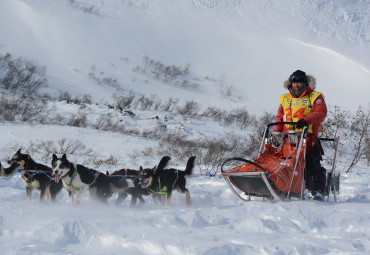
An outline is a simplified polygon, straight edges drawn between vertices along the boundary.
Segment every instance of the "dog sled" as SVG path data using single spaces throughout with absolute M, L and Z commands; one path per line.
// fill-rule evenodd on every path
M 306 139 L 308 127 L 304 127 L 301 132 L 295 131 L 296 122 L 275 122 L 267 125 L 265 129 L 260 148 L 256 156 L 249 160 L 241 158 L 230 158 L 224 161 L 221 167 L 221 173 L 232 192 L 244 201 L 250 201 L 252 197 L 260 197 L 266 200 L 270 200 L 281 201 L 293 198 L 304 199 L 308 197 L 308 191 L 306 187 Z M 326 171 L 326 200 L 328 201 L 331 194 L 334 196 L 336 202 L 336 195 L 339 194 L 339 182 L 340 174 L 335 171 L 335 164 L 339 138 L 319 138 L 323 142 L 331 142 L 334 151 L 331 160 L 331 169 Z M 285 133 L 280 133 L 270 132 L 270 128 L 276 125 L 292 125 L 293 129 Z

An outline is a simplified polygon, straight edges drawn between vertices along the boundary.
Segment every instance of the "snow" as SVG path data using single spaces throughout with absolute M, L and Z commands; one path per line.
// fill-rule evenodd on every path
M 41 203 L 37 202 L 38 192 L 34 192 L 33 199 L 30 203 L 25 202 L 26 195 L 19 176 L 15 176 L 10 180 L 0 180 L 2 205 L 0 211 L 0 241 L 2 254 L 183 254 L 324 254 L 328 253 L 349 254 L 367 254 L 370 247 L 369 238 L 369 196 L 368 173 L 355 173 L 342 175 L 341 192 L 337 202 L 333 202 L 333 197 L 329 203 L 314 201 L 296 201 L 275 203 L 258 201 L 242 202 L 228 189 L 223 179 L 197 176 L 188 179 L 188 187 L 191 193 L 193 205 L 186 208 L 184 196 L 174 192 L 173 202 L 170 207 L 154 207 L 152 199 L 145 196 L 146 204 L 140 207 L 130 208 L 128 199 L 119 207 L 114 206 L 115 197 L 111 198 L 108 207 L 92 202 L 88 195 L 83 196 L 80 206 L 72 206 L 65 190 L 59 195 L 56 204 L 45 201 Z
M 294 70 L 301 68 L 318 79 L 318 89 L 325 94 L 330 105 L 341 104 L 346 107 L 356 109 L 359 104 L 367 104 L 370 87 L 369 22 L 369 2 L 365 0 L 359 1 L 342 1 L 338 3 L 331 1 L 302 1 L 298 2 L 284 1 L 278 4 L 267 1 L 228 0 L 224 1 L 189 0 L 168 1 L 164 0 L 110 1 L 75 1 L 71 6 L 68 1 L 35 0 L 31 2 L 18 0 L 10 1 L 1 0 L 0 5 L 0 15 L 4 21 L 0 25 L 2 36 L 0 50 L 26 58 L 46 67 L 51 85 L 46 91 L 52 94 L 61 91 L 69 91 L 75 94 L 90 94 L 102 100 L 110 100 L 115 88 L 101 87 L 88 77 L 92 67 L 96 67 L 96 73 L 104 72 L 102 76 L 117 79 L 121 90 L 147 94 L 155 94 L 164 99 L 181 96 L 181 100 L 194 99 L 206 105 L 221 105 L 225 107 L 245 106 L 253 112 L 274 111 L 279 102 L 275 94 L 281 94 L 283 83 Z M 132 70 L 138 66 L 143 67 L 144 56 L 167 65 L 184 66 L 189 63 L 192 71 L 185 79 L 189 80 L 200 79 L 201 88 L 191 90 L 166 84 L 166 92 L 158 93 L 158 82 Z M 222 78 L 225 86 L 234 88 L 231 94 L 242 99 L 228 99 L 216 92 Z M 85 13 L 80 9 L 92 7 L 98 14 Z M 356 92 L 356 98 L 348 96 L 353 88 Z M 208 77 L 215 82 L 204 81 L 204 77 Z M 333 96 L 332 91 L 342 88 Z
M 256 114 L 276 111 L 284 80 L 296 69 L 302 69 L 318 78 L 318 91 L 324 93 L 329 107 L 340 105 L 354 112 L 359 105 L 368 106 L 370 89 L 370 4 L 369 0 L 345 1 L 321 1 L 181 0 L 92 0 L 88 1 L 16 0 L 0 0 L 0 54 L 10 53 L 46 67 L 49 86 L 42 91 L 57 96 L 60 91 L 67 91 L 73 95 L 90 94 L 98 103 L 112 103 L 113 92 L 119 95 L 131 91 L 136 94 L 155 95 L 166 101 L 170 97 L 180 98 L 181 102 L 192 99 L 206 107 L 210 105 L 225 109 L 244 107 Z M 39 193 L 34 190 L 31 203 L 26 202 L 26 193 L 19 173 L 9 179 L 0 178 L 0 254 L 258 254 L 368 254 L 370 249 L 370 172 L 366 162 L 361 162 L 349 173 L 345 173 L 345 162 L 339 160 L 337 168 L 341 173 L 341 185 L 338 201 L 322 202 L 310 200 L 295 200 L 287 202 L 263 202 L 258 199 L 248 202 L 241 201 L 231 192 L 222 178 L 195 175 L 187 180 L 193 206 L 185 207 L 185 196 L 175 192 L 171 206 L 154 206 L 152 197 L 144 197 L 146 204 L 133 208 L 129 207 L 130 199 L 126 199 L 120 207 L 113 204 L 117 196 L 112 197 L 106 206 L 93 202 L 87 193 L 82 197 L 80 206 L 70 204 L 67 191 L 63 190 L 55 203 L 37 201 Z M 131 154 L 147 147 L 158 145 L 159 141 L 89 128 L 7 122 L 0 125 L 0 161 L 5 168 L 9 165 L 5 162 L 21 147 L 23 152 L 32 144 L 57 140 L 79 141 L 94 152 L 97 158 L 104 159 L 112 155 L 120 160 L 118 166 L 101 166 L 98 170 L 104 172 L 123 168 L 154 167 L 159 161 L 158 157 L 136 158 Z M 154 111 L 136 111 L 136 117 L 132 118 L 98 105 L 87 106 L 83 109 L 65 102 L 54 102 L 50 106 L 66 117 L 83 110 L 91 123 L 102 114 L 112 116 L 129 127 L 145 130 L 162 123 L 166 116 L 168 129 L 174 132 L 180 130 L 192 139 L 219 138 L 230 132 L 247 135 L 250 131 L 224 127 L 202 120 L 185 120 L 178 116 Z M 144 66 L 145 57 L 169 66 L 174 65 L 184 67 L 190 63 L 190 73 L 169 82 L 153 79 L 154 66 Z M 117 79 L 118 87 L 102 86 L 88 74 L 93 73 L 100 79 L 107 77 Z M 41 153 L 33 153 L 32 158 L 36 161 L 50 166 L 51 158 L 43 158 Z M 67 155 L 73 162 L 82 163 L 87 160 L 83 155 Z M 186 80 L 200 85 L 197 87 L 182 87 L 174 84 Z M 184 170 L 186 162 L 173 161 L 169 164 Z M 232 92 L 229 98 L 222 91 L 230 87 Z M 136 67 L 146 68 L 146 72 L 134 71 Z M 83 8 L 93 7 L 89 13 L 83 12 Z M 160 120 L 152 119 L 157 114 Z

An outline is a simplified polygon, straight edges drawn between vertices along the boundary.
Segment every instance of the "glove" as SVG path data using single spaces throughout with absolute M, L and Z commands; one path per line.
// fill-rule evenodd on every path
M 304 127 L 304 126 L 308 126 L 308 124 L 304 119 L 300 119 L 296 124 L 296 127 L 300 129 Z
M 271 143 L 274 148 L 279 148 L 282 142 L 283 138 L 282 133 L 278 132 L 272 132 L 272 136 Z

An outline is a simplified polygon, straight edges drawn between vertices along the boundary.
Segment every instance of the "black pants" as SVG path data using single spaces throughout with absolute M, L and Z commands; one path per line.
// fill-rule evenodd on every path
M 306 188 L 310 190 L 313 195 L 317 192 L 319 192 L 323 194 L 326 194 L 326 170 L 323 166 L 322 168 L 320 161 L 322 160 L 321 151 L 322 151 L 320 143 L 318 142 L 313 145 L 311 154 L 307 155 L 306 158 Z

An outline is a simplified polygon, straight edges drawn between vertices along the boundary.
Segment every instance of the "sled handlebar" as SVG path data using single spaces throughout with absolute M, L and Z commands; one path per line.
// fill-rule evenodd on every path
M 297 122 L 275 122 L 267 124 L 266 128 L 265 137 L 265 138 L 268 137 L 269 133 L 269 129 L 271 126 L 280 125 L 291 125 L 295 127 L 297 124 Z M 304 126 L 304 134 L 306 134 L 308 130 L 309 125 L 308 124 Z
M 267 124 L 267 126 L 268 128 L 275 125 L 282 125 L 284 124 L 296 126 L 297 122 L 275 122 Z M 304 125 L 307 127 L 308 127 L 308 125 Z

